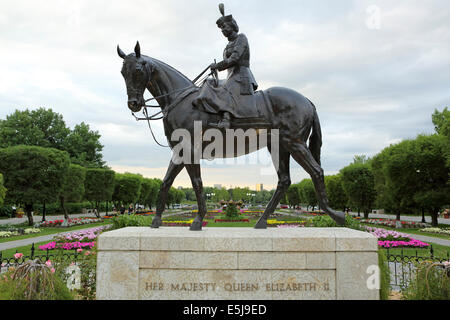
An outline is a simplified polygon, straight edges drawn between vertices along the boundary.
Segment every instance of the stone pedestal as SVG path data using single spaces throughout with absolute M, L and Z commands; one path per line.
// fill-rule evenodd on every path
M 373 287 L 377 280 L 377 238 L 368 233 L 344 228 L 272 228 L 264 230 L 248 228 L 207 228 L 197 233 L 186 228 L 166 227 L 158 229 L 131 227 L 103 233 L 98 240 L 97 299 L 168 300 L 314 300 L 322 299 L 331 300 L 355 299 L 379 300 L 379 290 Z

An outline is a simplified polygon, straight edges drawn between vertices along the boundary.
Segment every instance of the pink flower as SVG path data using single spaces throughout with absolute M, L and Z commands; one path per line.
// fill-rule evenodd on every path
M 55 269 L 53 268 L 51 268 L 51 272 L 54 273 L 55 273 Z
M 16 253 L 15 255 L 14 253 L 14 258 L 17 259 L 19 259 L 23 257 L 23 254 L 21 253 Z
M 84 250 L 80 248 L 76 250 L 78 251 L 76 252 L 80 253 Z
M 51 261 L 49 260 L 44 263 L 49 267 L 53 266 L 52 265 Z

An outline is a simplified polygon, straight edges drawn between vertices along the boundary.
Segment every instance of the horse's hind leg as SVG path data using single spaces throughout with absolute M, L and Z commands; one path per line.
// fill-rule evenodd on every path
M 286 146 L 291 153 L 292 157 L 308 172 L 311 177 L 315 187 L 316 192 L 321 208 L 339 225 L 344 225 L 345 221 L 345 214 L 342 212 L 336 212 L 329 206 L 327 197 L 326 192 L 324 180 L 323 170 L 313 157 L 309 149 L 306 144 L 301 142 L 295 141 L 290 141 Z
M 265 210 L 265 211 L 258 221 L 254 227 L 256 229 L 267 229 L 267 220 L 269 216 L 273 213 L 287 190 L 291 184 L 289 168 L 290 154 L 283 147 L 279 146 L 279 164 L 277 169 L 278 179 L 278 183 L 277 188 Z M 270 153 L 273 161 L 276 159 L 273 155 L 270 147 L 268 147 Z M 274 167 L 277 167 L 276 163 Z
M 190 177 L 194 191 L 196 195 L 198 207 L 198 213 L 194 221 L 191 225 L 190 230 L 193 231 L 201 231 L 204 217 L 206 214 L 206 203 L 205 199 L 203 195 L 203 186 L 201 176 L 200 164 L 191 164 L 186 166 L 186 168 Z
M 161 186 L 157 203 L 157 207 L 156 214 L 152 221 L 152 228 L 159 228 L 162 224 L 162 213 L 164 212 L 167 199 L 169 190 L 173 183 L 177 175 L 180 173 L 184 166 L 184 164 L 176 164 L 171 161 L 168 168 L 162 184 Z

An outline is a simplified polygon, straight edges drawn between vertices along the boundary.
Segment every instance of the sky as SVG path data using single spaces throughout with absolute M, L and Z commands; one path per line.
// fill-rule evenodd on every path
M 422 134 L 434 133 L 431 116 L 435 109 L 441 110 L 450 105 L 450 13 L 447 0 L 400 0 L 396 1 L 374 0 L 305 0 L 253 1 L 224 0 L 226 14 L 232 14 L 249 41 L 251 53 L 251 69 L 262 91 L 273 86 L 289 87 L 306 96 L 316 105 L 323 133 L 322 166 L 327 175 L 335 174 L 352 161 L 355 155 L 373 156 L 389 145 Z M 0 0 L 0 120 L 17 110 L 47 108 L 62 114 L 70 129 L 83 121 L 101 134 L 104 159 L 115 172 L 131 172 L 162 180 L 171 157 L 170 149 L 162 148 L 155 143 L 145 122 L 136 122 L 128 109 L 125 83 L 120 73 L 122 62 L 116 52 L 117 44 L 127 54 L 132 52 L 138 39 L 143 54 L 164 61 L 192 79 L 215 59 L 220 60 L 227 42 L 214 22 L 220 17 L 217 0 L 144 0 L 122 1 Z M 256 184 L 263 183 L 265 189 L 275 188 L 277 176 L 268 159 L 268 150 L 260 150 L 257 165 L 247 156 L 230 163 L 202 161 L 202 176 L 205 186 L 220 184 L 225 187 L 247 186 L 254 190 Z M 295 184 L 309 175 L 291 159 L 291 179 Z M 166 144 L 162 121 L 153 124 L 157 140 Z M 184 170 L 175 181 L 174 186 L 190 186 L 189 176 Z

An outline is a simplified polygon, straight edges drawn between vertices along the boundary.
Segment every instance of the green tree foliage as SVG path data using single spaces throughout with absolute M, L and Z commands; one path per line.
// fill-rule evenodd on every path
M 83 167 L 74 164 L 70 164 L 67 173 L 66 178 L 64 182 L 60 196 L 61 207 L 64 213 L 65 219 L 69 219 L 68 213 L 65 206 L 65 201 L 74 202 L 79 202 L 83 200 L 85 189 L 86 169 Z
M 309 206 L 313 207 L 318 204 L 316 193 L 314 185 L 311 179 L 304 179 L 297 185 L 299 186 L 300 194 L 300 202 L 307 205 L 307 210 Z
M 376 195 L 374 187 L 374 178 L 372 173 L 370 163 L 361 163 L 357 162 L 349 165 L 340 170 L 340 173 L 342 177 L 342 186 L 348 198 L 351 205 L 356 207 L 364 212 L 364 215 L 367 219 L 369 212 L 372 208 Z
M 344 210 L 348 202 L 348 198 L 342 186 L 342 179 L 341 175 L 337 174 L 338 175 L 325 176 L 325 182 L 329 203 L 331 207 L 337 210 Z
M 54 112 L 50 109 L 39 108 L 31 111 L 27 109 L 23 111 L 16 110 L 13 114 L 7 116 L 6 120 L 0 122 L 0 147 L 7 147 L 19 145 L 24 145 L 56 148 L 64 151 L 63 144 L 70 131 L 67 127 L 63 119 L 62 115 Z
M 153 206 L 156 205 L 159 194 L 160 189 L 162 184 L 162 180 L 158 179 L 151 179 L 152 183 L 151 187 L 151 191 L 149 193 L 145 204 L 148 205 L 151 210 Z
M 118 208 L 120 203 L 126 206 L 132 204 L 136 204 L 140 196 L 141 186 L 143 179 L 141 175 L 129 173 L 122 174 L 116 174 L 115 179 L 115 184 L 113 196 L 112 198 L 116 205 L 116 208 Z
M 16 146 L 3 149 L 0 149 L 0 173 L 3 173 L 5 181 L 5 186 L 8 190 L 7 197 L 11 203 L 24 204 L 28 218 L 29 226 L 33 225 L 33 218 L 31 214 L 34 203 L 52 202 L 57 201 L 62 189 L 68 169 L 70 161 L 67 153 L 56 149 L 31 146 Z
M 176 199 L 177 189 L 176 189 L 172 186 L 169 190 L 166 202 L 166 205 L 169 210 L 170 206 L 176 203 Z
M 242 200 L 247 203 L 248 203 L 251 198 L 251 196 L 248 196 L 246 195 L 252 193 L 248 187 L 244 188 L 237 187 L 237 188 L 232 189 L 232 200 L 237 201 Z
M 83 122 L 80 124 L 75 126 L 65 140 L 64 149 L 69 152 L 72 162 L 87 167 L 102 167 L 106 164 L 102 159 L 102 152 L 103 146 L 99 140 L 101 136 L 97 131 L 91 131 L 89 125 Z
M 289 187 L 286 193 L 288 201 L 288 203 L 291 207 L 295 207 L 299 205 L 300 205 L 301 201 L 300 200 L 300 188 L 299 184 L 294 184 L 290 186 Z
M 416 187 L 411 190 L 410 195 L 417 207 L 422 208 L 432 216 L 432 226 L 438 226 L 438 213 L 443 206 L 450 203 L 450 187 L 448 183 L 448 178 L 449 170 L 445 163 L 445 149 L 447 145 L 446 137 L 439 135 L 419 135 L 415 140 L 411 141 L 410 148 L 407 149 L 408 153 L 402 157 L 403 163 L 395 162 L 392 166 L 388 166 L 388 174 L 397 174 L 400 167 L 404 167 L 401 183 L 406 184 L 412 184 Z M 398 182 L 399 177 L 395 176 Z
M 7 189 L 4 186 L 4 179 L 2 174 L 0 172 L 0 205 L 3 204 L 5 197 Z
M 98 216 L 100 215 L 99 208 L 100 202 L 105 201 L 111 201 L 114 190 L 115 184 L 115 172 L 109 169 L 93 168 L 89 168 L 86 170 L 85 189 L 85 199 L 91 202 L 95 203 L 95 208 L 96 206 Z
M 98 132 L 90 130 L 89 125 L 82 123 L 75 126 L 74 130 L 70 130 L 66 125 L 61 115 L 52 111 L 52 109 L 39 108 L 31 111 L 27 109 L 23 111 L 16 110 L 13 114 L 7 116 L 6 120 L 0 121 L 0 147 L 5 147 L 21 145 L 48 147 L 69 152 L 72 162 L 87 167 L 103 167 L 104 165 L 101 152 L 103 148 L 99 141 L 100 137 Z
M 440 113 L 437 109 L 432 116 L 432 120 L 435 127 L 436 132 L 440 135 L 445 137 L 446 143 L 443 152 L 446 159 L 446 164 L 449 169 L 450 167 L 450 112 L 447 107 Z

